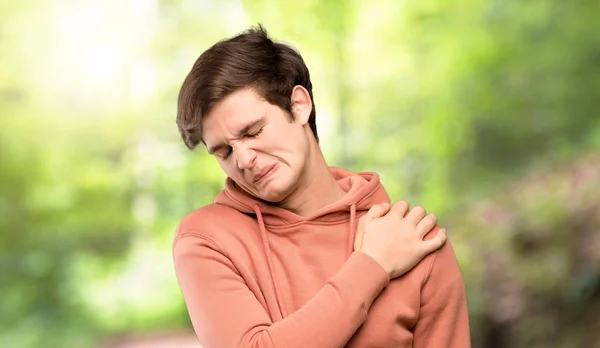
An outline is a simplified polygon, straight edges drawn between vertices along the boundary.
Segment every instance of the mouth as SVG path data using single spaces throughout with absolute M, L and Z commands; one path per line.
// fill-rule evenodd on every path
M 270 176 L 278 169 L 279 165 L 278 163 L 269 168 L 268 170 L 258 175 L 253 181 L 254 184 L 258 184 L 260 183 Z

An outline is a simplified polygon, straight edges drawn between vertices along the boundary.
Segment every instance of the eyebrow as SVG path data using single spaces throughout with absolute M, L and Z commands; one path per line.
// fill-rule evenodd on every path
M 251 130 L 257 126 L 257 125 L 266 123 L 266 116 L 262 117 L 243 126 L 235 135 L 235 139 L 240 138 L 247 134 Z M 210 147 L 208 150 L 208 154 L 213 154 L 218 151 L 228 146 L 228 144 L 224 142 L 220 143 Z

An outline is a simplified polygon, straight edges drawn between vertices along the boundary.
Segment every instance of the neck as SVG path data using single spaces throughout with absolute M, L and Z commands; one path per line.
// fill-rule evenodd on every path
M 285 200 L 280 203 L 281 207 L 293 212 L 299 216 L 306 217 L 319 210 L 340 200 L 346 193 L 341 188 L 331 173 L 317 144 L 311 151 L 315 155 L 310 157 L 312 160 L 307 163 L 307 167 L 297 189 Z

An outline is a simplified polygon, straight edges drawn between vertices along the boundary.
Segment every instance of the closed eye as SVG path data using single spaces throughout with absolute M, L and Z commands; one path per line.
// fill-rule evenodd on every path
M 260 128 L 257 132 L 250 134 L 246 134 L 246 137 L 249 138 L 253 139 L 259 136 L 262 132 L 264 128 L 263 126 L 262 128 Z
M 227 150 L 220 152 L 217 156 L 221 157 L 224 161 L 225 160 L 230 157 L 230 156 L 232 152 L 233 151 L 231 147 L 227 147 Z M 262 132 L 264 128 L 264 126 L 254 133 L 249 133 L 244 136 L 245 137 L 250 139 L 254 139 L 258 137 Z
M 232 152 L 232 148 L 230 147 L 228 147 L 226 151 L 224 151 L 218 155 L 220 157 L 225 160 L 230 156 Z

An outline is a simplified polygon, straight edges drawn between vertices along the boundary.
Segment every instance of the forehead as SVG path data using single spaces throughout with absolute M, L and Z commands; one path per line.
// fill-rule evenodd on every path
M 232 93 L 216 104 L 209 114 L 204 117 L 202 121 L 202 133 L 203 138 L 207 144 L 213 139 L 220 139 L 224 137 L 231 137 L 236 132 L 249 123 L 265 115 L 265 112 L 270 104 L 251 89 L 243 89 Z

